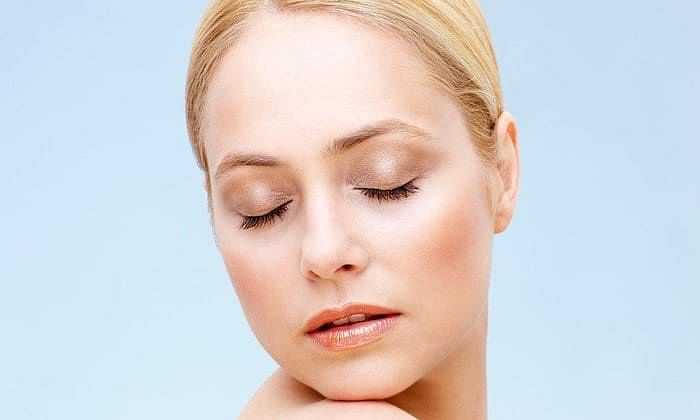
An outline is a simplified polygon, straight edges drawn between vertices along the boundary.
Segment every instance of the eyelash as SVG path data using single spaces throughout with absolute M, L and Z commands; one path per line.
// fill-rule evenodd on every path
M 361 190 L 364 195 L 379 202 L 386 201 L 394 201 L 406 199 L 406 198 L 421 189 L 414 184 L 415 179 L 399 187 L 390 190 L 386 190 L 365 188 L 355 188 Z M 268 224 L 274 223 L 274 218 L 278 216 L 281 220 L 283 215 L 287 210 L 291 200 L 287 202 L 266 214 L 259 216 L 243 216 L 243 221 L 240 228 L 244 230 L 260 228 Z

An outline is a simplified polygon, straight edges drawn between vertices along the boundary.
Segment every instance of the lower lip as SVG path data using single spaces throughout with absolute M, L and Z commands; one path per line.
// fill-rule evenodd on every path
M 400 314 L 393 314 L 382 318 L 334 327 L 324 331 L 317 331 L 307 334 L 314 342 L 328 350 L 335 351 L 339 351 L 362 346 L 371 343 L 380 339 L 395 325 Z

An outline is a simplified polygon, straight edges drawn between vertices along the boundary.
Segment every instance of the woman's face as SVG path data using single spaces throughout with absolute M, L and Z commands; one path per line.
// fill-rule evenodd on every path
M 462 349 L 471 328 L 478 325 L 486 308 L 493 224 L 484 169 L 475 152 L 470 135 L 454 101 L 431 86 L 426 68 L 410 45 L 387 35 L 333 15 L 260 15 L 224 57 L 212 79 L 202 133 L 210 166 L 214 230 L 221 255 L 250 326 L 263 347 L 291 375 L 330 399 L 385 399 L 403 390 L 427 374 L 449 355 Z M 304 334 L 304 323 L 317 312 L 351 302 L 380 305 L 402 312 L 395 325 L 382 339 L 361 347 L 339 351 L 327 351 Z M 329 142 L 380 122 L 392 122 L 384 132 L 329 156 L 324 153 Z M 264 154 L 280 162 L 275 165 L 222 165 L 223 160 L 242 153 Z M 365 194 L 362 189 L 394 189 L 411 181 L 415 188 L 393 200 L 380 201 Z M 263 215 L 287 203 L 286 211 L 255 227 L 246 217 Z

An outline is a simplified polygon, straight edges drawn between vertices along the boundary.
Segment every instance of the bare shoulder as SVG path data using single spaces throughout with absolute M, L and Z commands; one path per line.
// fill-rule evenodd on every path
M 279 367 L 269 378 L 264 381 L 240 414 L 239 420 L 260 419 L 274 419 L 283 418 L 292 420 L 297 419 L 302 420 L 327 419 L 331 418 L 340 420 L 347 419 L 367 418 L 393 420 L 403 420 L 416 419 L 413 416 L 397 407 L 383 401 L 339 401 L 326 399 L 320 394 L 292 378 L 283 370 Z

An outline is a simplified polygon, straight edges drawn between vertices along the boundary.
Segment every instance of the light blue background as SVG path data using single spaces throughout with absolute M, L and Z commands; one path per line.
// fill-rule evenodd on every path
M 249 330 L 211 236 L 203 189 L 185 133 L 183 102 L 185 72 L 193 33 L 205 1 L 7 1 L 0 16 L 0 90 L 2 210 L 0 254 L 0 419 L 233 419 L 259 384 L 277 367 Z M 495 41 L 507 106 L 520 122 L 522 180 L 517 215 L 508 231 L 495 239 L 488 366 L 490 419 L 700 419 L 700 245 L 699 99 L 698 2 L 686 1 L 648 1 L 524 2 L 484 0 L 484 7 Z

